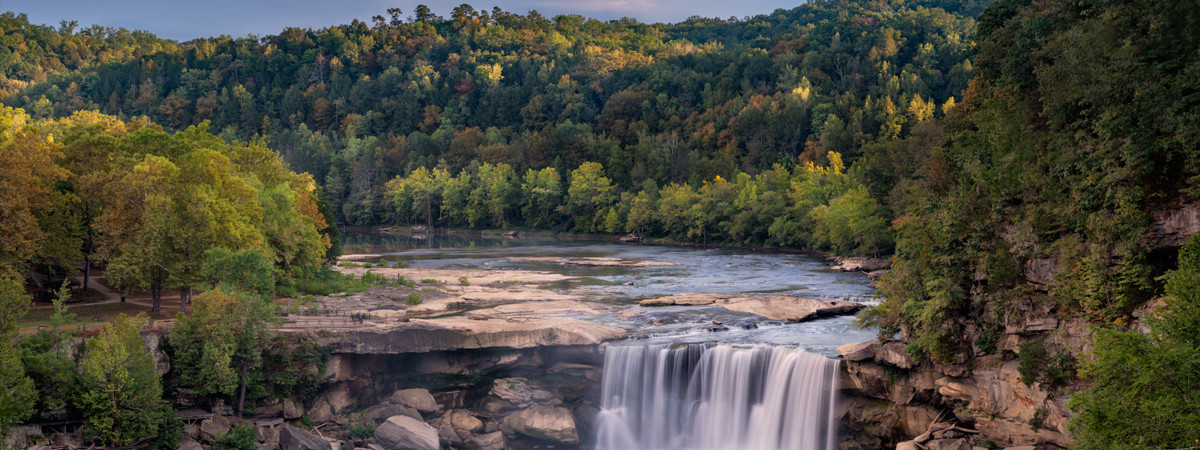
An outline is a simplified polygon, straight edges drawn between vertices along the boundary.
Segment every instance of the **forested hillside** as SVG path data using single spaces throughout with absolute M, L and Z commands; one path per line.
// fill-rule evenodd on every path
M 1200 172 L 1200 43 L 1200 10 L 1193 4 L 1151 0 L 1125 2 L 1004 0 L 994 4 L 978 19 L 976 77 L 946 121 L 945 141 L 930 148 L 929 157 L 892 228 L 897 234 L 894 269 L 880 285 L 887 302 L 871 311 L 869 323 L 879 325 L 883 337 L 903 332 L 909 353 L 949 365 L 972 363 L 970 359 L 1019 350 L 1024 384 L 1041 381 L 1040 389 L 1063 397 L 1062 384 L 1077 386 L 1071 407 L 1079 415 L 1071 428 L 1081 448 L 1179 448 L 1194 445 L 1197 436 L 1195 386 L 1200 380 L 1200 290 L 1196 289 L 1198 239 L 1178 250 L 1187 233 L 1167 239 L 1152 230 L 1163 212 L 1194 209 Z M 1046 344 L 1067 333 L 1059 324 L 1076 319 L 1097 328 L 1093 355 L 1077 346 Z M 1050 330 L 1019 331 L 1030 319 L 1053 319 Z M 1167 301 L 1148 312 L 1134 311 L 1166 293 Z M 1021 332 L 1020 348 L 1001 342 Z M 1125 332 L 1136 319 L 1150 326 Z
M 460 6 L 446 19 L 419 6 L 410 18 L 396 8 L 372 20 L 318 30 L 287 29 L 268 37 L 198 39 L 178 44 L 141 33 L 65 24 L 57 29 L 29 24 L 23 16 L 3 16 L 5 46 L 21 50 L 5 61 L 3 101 L 41 119 L 91 109 L 123 117 L 146 116 L 172 130 L 203 122 L 228 140 L 260 136 L 296 170 L 310 173 L 320 185 L 338 223 L 354 225 L 431 222 L 454 227 L 530 227 L 591 232 L 632 232 L 681 240 L 820 248 L 863 255 L 889 251 L 887 223 L 903 203 L 890 193 L 920 165 L 921 153 L 894 148 L 898 139 L 915 135 L 934 141 L 941 135 L 932 124 L 953 108 L 972 75 L 974 19 L 987 1 L 817 1 L 789 10 L 731 20 L 695 18 L 676 24 L 644 24 L 631 20 L 603 22 L 576 16 L 545 17 Z M 434 183 L 429 203 L 405 189 L 384 188 L 393 177 L 415 177 L 420 167 L 459 184 Z M 570 192 L 576 171 L 610 184 L 581 204 Z M 723 209 L 692 209 L 693 200 L 729 205 Z M 849 237 L 829 231 L 849 224 L 861 231 Z

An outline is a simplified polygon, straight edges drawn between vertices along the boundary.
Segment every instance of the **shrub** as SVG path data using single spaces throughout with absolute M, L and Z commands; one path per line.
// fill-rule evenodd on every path
M 460 286 L 469 286 L 470 284 L 466 276 L 459 276 L 458 281 Z
M 238 425 L 232 429 L 229 433 L 223 434 L 217 437 L 212 448 L 215 450 L 255 450 L 256 434 L 254 427 L 247 425 Z
M 412 293 L 407 296 L 406 303 L 411 306 L 418 305 L 421 301 L 422 298 L 420 294 L 416 293 Z
M 375 431 L 375 427 L 365 424 L 357 423 L 359 424 L 353 424 L 349 427 L 348 434 L 349 437 L 355 439 L 364 439 L 372 437 Z

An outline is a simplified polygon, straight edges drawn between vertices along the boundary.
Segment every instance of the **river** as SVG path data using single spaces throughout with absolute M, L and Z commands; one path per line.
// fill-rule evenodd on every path
M 625 328 L 631 337 L 611 344 L 605 355 L 598 432 L 585 447 L 607 449 L 785 449 L 814 450 L 834 448 L 838 368 L 836 346 L 875 339 L 875 330 L 858 329 L 849 315 L 789 324 L 714 307 L 659 307 L 635 320 L 609 315 L 579 317 Z M 346 232 L 342 251 L 348 254 L 377 254 L 412 267 L 436 269 L 520 269 L 550 272 L 575 277 L 550 288 L 587 292 L 589 300 L 617 304 L 635 304 L 641 299 L 692 292 L 731 294 L 782 294 L 815 298 L 871 302 L 875 293 L 864 274 L 832 271 L 823 258 L 793 253 L 723 248 L 633 244 L 582 239 L 484 237 L 476 235 L 441 235 L 431 239 L 366 232 Z M 584 267 L 523 258 L 532 257 L 603 257 L 672 263 L 654 267 Z

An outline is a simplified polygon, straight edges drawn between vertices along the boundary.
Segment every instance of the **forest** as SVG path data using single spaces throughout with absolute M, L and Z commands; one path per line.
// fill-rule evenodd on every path
M 331 221 L 346 225 L 417 223 L 474 228 L 533 228 L 592 233 L 636 233 L 675 240 L 824 249 L 846 254 L 876 254 L 890 251 L 890 235 L 884 226 L 900 207 L 889 195 L 919 163 L 920 155 L 896 155 L 877 147 L 914 134 L 934 140 L 939 133 L 928 126 L 954 107 L 974 72 L 969 55 L 974 19 L 987 2 L 814 2 L 766 15 L 727 20 L 695 18 L 676 24 L 644 24 L 629 20 L 603 22 L 576 16 L 543 17 L 535 11 L 525 15 L 461 5 L 446 19 L 419 8 L 408 18 L 397 8 L 371 20 L 318 30 L 290 29 L 265 37 L 199 39 L 179 44 L 141 33 L 64 24 L 57 29 L 29 24 L 26 18 L 8 13 L 0 23 L 12 48 L 29 48 L 3 59 L 1 99 L 37 118 L 60 117 L 76 110 L 96 110 L 121 117 L 143 117 L 175 130 L 208 121 L 210 130 L 228 140 L 263 140 L 297 171 L 311 174 L 331 208 Z M 387 189 L 389 180 L 412 176 L 419 169 L 444 171 L 473 190 L 485 182 L 548 190 L 535 205 L 517 205 L 501 214 L 470 210 L 472 203 L 452 199 L 431 218 L 413 208 L 412 190 Z M 664 190 L 674 197 L 735 195 L 739 204 L 717 216 L 679 212 L 676 217 L 648 217 L 636 210 L 659 205 Z M 569 203 L 570 174 L 596 163 L 613 190 L 588 206 Z M 800 192 L 812 181 L 808 164 L 836 171 L 855 170 L 820 192 Z M 847 240 L 818 227 L 852 220 L 865 237 Z M 527 185 L 529 170 L 539 171 L 539 183 L 555 184 L 548 168 L 557 174 L 559 187 Z
M 442 228 L 543 230 L 595 234 L 629 234 L 671 241 L 780 247 L 893 259 L 893 271 L 879 282 L 884 302 L 861 316 L 884 339 L 903 336 L 908 354 L 945 365 L 995 353 L 1003 326 L 1035 309 L 1095 325 L 1097 355 L 1061 363 L 1062 378 L 1076 387 L 1074 429 L 1081 448 L 1154 448 L 1194 446 L 1199 404 L 1174 387 L 1200 384 L 1200 291 L 1195 284 L 1200 243 L 1162 247 L 1151 238 L 1153 215 L 1195 202 L 1200 189 L 1200 7 L 1161 0 L 815 0 L 792 9 L 728 20 L 696 17 L 671 25 L 477 9 L 464 3 L 442 18 L 425 8 L 388 10 L 369 21 L 318 29 L 288 28 L 275 35 L 169 41 L 144 32 L 65 22 L 56 27 L 32 24 L 23 14 L 0 14 L 0 230 L 0 275 L 17 279 L 30 269 L 67 274 L 85 261 L 105 263 L 114 282 L 152 292 L 210 290 L 194 302 L 214 307 L 178 336 L 181 342 L 204 342 L 203 333 L 230 333 L 254 338 L 211 354 L 229 356 L 214 380 L 197 371 L 188 382 L 216 386 L 231 399 L 238 385 L 262 396 L 268 382 L 249 383 L 237 368 L 262 362 L 262 338 L 252 332 L 204 327 L 238 304 L 250 311 L 276 288 L 320 276 L 324 261 L 337 255 L 337 227 L 406 224 Z M 1150 333 L 1127 331 L 1137 309 L 1162 296 L 1169 299 Z M 235 267 L 234 259 L 254 268 L 259 282 L 215 288 Z M 8 363 L 0 365 L 1 396 L 12 398 L 21 378 Z M 1044 285 L 1027 282 L 1030 266 L 1050 263 L 1055 277 Z M 0 409 L 0 428 L 28 416 Z M 136 324 L 118 323 L 107 336 L 127 336 Z M 16 281 L 0 297 L 20 305 Z M 19 357 L 19 350 L 1 346 L 0 362 Z M 1140 430 L 1152 417 L 1158 427 L 1152 435 Z

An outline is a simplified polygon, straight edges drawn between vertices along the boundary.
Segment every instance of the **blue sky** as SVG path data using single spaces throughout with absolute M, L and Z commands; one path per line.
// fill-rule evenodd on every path
M 28 14 L 33 23 L 57 25 L 61 19 L 77 20 L 81 26 L 100 25 L 150 31 L 162 37 L 179 40 L 228 34 L 234 36 L 278 34 L 286 25 L 317 28 L 346 23 L 356 18 L 368 22 L 373 15 L 385 15 L 386 8 L 398 7 L 410 13 L 418 3 L 425 3 L 441 16 L 447 16 L 454 6 L 461 4 L 462 0 L 446 2 L 428 1 L 398 2 L 394 0 L 211 0 L 204 1 L 149 0 L 2 0 L 0 9 Z M 632 16 L 644 22 L 677 22 L 694 15 L 725 18 L 732 16 L 741 17 L 767 13 L 779 8 L 794 8 L 801 0 L 577 0 L 563 1 L 541 0 L 492 0 L 486 3 L 468 2 L 477 9 L 491 10 L 494 5 L 507 11 L 524 13 L 534 8 L 547 17 L 559 14 L 578 14 L 604 20 Z

